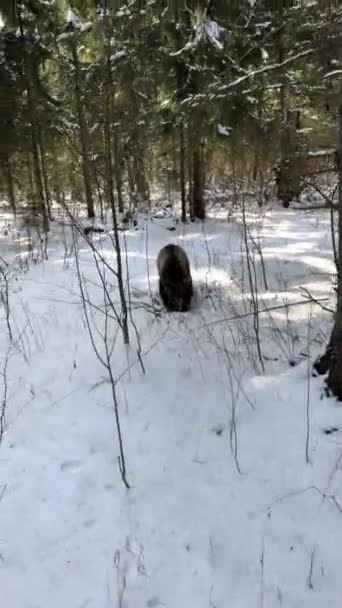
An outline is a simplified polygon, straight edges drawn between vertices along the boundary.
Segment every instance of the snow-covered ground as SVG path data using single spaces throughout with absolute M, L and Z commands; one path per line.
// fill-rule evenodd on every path
M 332 308 L 334 271 L 329 214 L 276 209 L 260 217 L 248 215 L 248 224 L 255 243 L 251 243 L 250 273 L 258 288 L 258 309 L 275 309 L 259 315 L 259 329 L 252 311 L 242 218 L 229 222 L 217 216 L 202 224 L 172 226 L 170 220 L 139 218 L 138 228 L 121 235 L 124 265 L 129 268 L 132 315 L 129 325 L 131 344 L 126 348 L 109 307 L 108 335 L 114 343 L 111 366 L 116 383 L 129 490 L 122 484 L 118 462 L 119 453 L 111 385 L 106 370 L 94 353 L 85 321 L 74 254 L 65 253 L 65 238 L 70 252 L 71 234 L 55 227 L 50 239 L 47 262 L 26 266 L 15 257 L 19 242 L 10 231 L 1 229 L 0 255 L 12 264 L 8 271 L 10 316 L 6 321 L 5 306 L 1 306 L 0 357 L 0 404 L 5 412 L 5 426 L 0 449 L 0 588 L 3 608 L 136 608 L 164 606 L 171 608 L 317 608 L 341 606 L 340 554 L 342 543 L 342 407 L 324 396 L 321 379 L 311 377 L 310 361 L 321 351 L 330 329 L 331 314 L 314 303 L 296 304 L 312 296 Z M 160 247 L 168 242 L 179 242 L 189 254 L 196 291 L 193 310 L 186 314 L 166 314 L 160 306 L 155 259 Z M 103 289 L 91 248 L 80 238 L 79 257 L 90 326 L 101 357 L 105 354 L 103 335 L 105 324 Z M 113 268 L 116 262 L 110 237 L 97 234 L 91 240 Z M 120 309 L 115 278 L 106 268 L 107 288 L 116 307 Z M 136 329 L 140 337 L 144 372 L 137 356 Z M 256 244 L 261 245 L 264 273 Z M 14 337 L 10 348 L 8 322 Z M 22 261 L 26 245 L 20 244 Z

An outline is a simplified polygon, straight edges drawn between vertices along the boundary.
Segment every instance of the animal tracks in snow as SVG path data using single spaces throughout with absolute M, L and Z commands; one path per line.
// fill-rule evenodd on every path
M 60 470 L 64 472 L 70 472 L 75 473 L 80 471 L 83 467 L 83 462 L 80 460 L 67 460 L 62 462 L 60 466 Z

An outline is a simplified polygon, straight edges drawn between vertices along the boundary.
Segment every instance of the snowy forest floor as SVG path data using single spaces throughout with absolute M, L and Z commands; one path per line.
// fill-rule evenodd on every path
M 119 406 L 130 491 L 121 483 L 111 383 L 93 349 L 85 322 L 70 231 L 55 224 L 50 237 L 47 262 L 25 264 L 25 242 L 7 227 L 4 215 L 0 229 L 0 255 L 7 260 L 9 318 L 3 304 L 0 311 L 0 403 L 5 424 L 0 449 L 0 586 L 3 608 L 136 608 L 166 606 L 170 608 L 307 608 L 340 607 L 341 597 L 340 549 L 342 542 L 342 407 L 324 395 L 322 379 L 311 377 L 311 361 L 323 350 L 332 319 L 331 313 L 315 303 L 296 304 L 306 298 L 329 298 L 323 306 L 334 309 L 334 267 L 329 213 L 274 209 L 259 215 L 247 214 L 251 277 L 257 285 L 258 309 L 275 309 L 258 315 L 259 329 L 253 312 L 243 224 L 238 214 L 229 222 L 217 214 L 203 224 L 176 225 L 170 232 L 170 220 L 139 217 L 138 227 L 121 234 L 125 272 L 129 269 L 132 317 L 140 337 L 145 374 L 138 361 L 136 333 L 130 318 L 131 345 L 125 348 L 115 320 L 109 317 L 109 333 L 114 343 L 111 363 Z M 189 255 L 196 292 L 192 312 L 167 314 L 158 301 L 157 253 L 168 241 L 182 245 Z M 95 343 L 103 356 L 105 323 L 103 290 L 91 248 L 79 237 L 79 261 Z M 93 234 L 92 241 L 111 266 L 117 267 L 110 235 Z M 120 305 L 115 281 L 107 268 L 108 287 L 116 307 Z M 14 340 L 10 347 L 9 326 Z

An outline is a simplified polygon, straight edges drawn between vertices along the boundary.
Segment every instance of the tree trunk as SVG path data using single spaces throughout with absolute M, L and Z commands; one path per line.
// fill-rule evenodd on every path
M 98 199 L 100 207 L 100 213 L 101 221 L 104 222 L 104 211 L 103 198 L 101 190 L 100 182 L 99 181 L 97 168 L 98 167 L 94 166 L 94 176 L 96 187 Z
M 189 187 L 188 194 L 189 206 L 189 210 L 190 220 L 194 220 L 194 215 L 193 200 L 194 200 L 193 193 L 193 169 L 192 146 L 192 142 L 190 134 L 188 128 L 188 152 L 187 156 L 188 174 L 188 181 Z
M 193 152 L 193 213 L 195 218 L 203 220 L 205 219 L 205 205 L 203 195 L 204 184 L 203 183 L 203 153 L 200 144 L 196 142 Z
M 46 234 L 49 230 L 49 223 L 48 216 L 45 204 L 40 165 L 38 143 L 38 121 L 34 106 L 34 98 L 31 78 L 32 68 L 30 58 L 24 50 L 25 82 L 27 89 L 27 95 L 28 111 L 31 128 L 32 158 L 33 162 L 33 172 L 35 183 L 36 195 L 38 199 L 39 212 L 41 213 L 43 220 L 43 229 Z M 17 14 L 21 39 L 25 50 L 25 38 L 24 29 L 21 11 L 21 4 L 19 4 Z
M 286 143 L 286 127 L 285 123 L 286 95 L 286 91 L 283 78 L 282 76 L 279 92 L 280 116 L 280 162 L 277 171 L 276 182 L 278 199 L 282 201 L 284 207 L 288 208 L 291 198 L 288 192 L 288 174 L 287 159 L 288 153 Z M 284 59 L 284 51 L 282 41 L 282 30 L 280 29 L 278 36 L 279 36 L 278 45 L 278 62 L 282 63 Z M 280 20 L 282 17 L 282 11 L 280 8 Z
M 63 204 L 62 203 L 61 189 L 57 180 L 55 181 L 53 188 L 54 194 L 56 201 L 56 202 L 59 207 Z
M 111 51 L 110 42 L 110 32 L 107 32 L 108 43 L 107 69 L 108 89 L 105 95 L 106 109 L 104 130 L 106 169 L 106 177 L 108 196 L 110 203 L 112 214 L 114 234 L 114 241 L 116 253 L 117 265 L 117 278 L 121 307 L 123 340 L 125 344 L 129 344 L 128 309 L 125 294 L 121 253 L 117 216 L 114 195 L 113 170 L 113 158 L 112 156 L 113 146 L 111 138 L 111 122 L 110 120 L 113 115 L 114 104 L 113 99 L 113 83 L 110 59 Z
M 114 167 L 115 181 L 118 204 L 118 209 L 121 214 L 124 210 L 123 194 L 122 171 L 122 163 L 120 160 L 118 140 L 117 134 L 114 131 L 113 140 Z
M 337 305 L 334 324 L 330 340 L 329 349 L 330 357 L 329 374 L 327 380 L 327 386 L 340 402 L 342 399 L 342 101 L 338 108 L 338 130 L 337 153 L 338 185 L 338 259 L 337 282 Z M 341 86 L 341 94 L 342 92 L 342 84 Z
M 12 167 L 11 162 L 9 158 L 7 158 L 4 163 L 4 169 L 7 185 L 7 189 L 9 202 L 14 216 L 16 216 L 16 201 L 14 181 L 12 171 Z
M 181 218 L 183 223 L 187 222 L 186 221 L 186 198 L 185 175 L 185 148 L 184 129 L 184 125 L 183 121 L 181 121 L 179 133 L 180 139 L 180 156 L 179 160 L 180 164 L 180 180 L 181 202 Z
M 148 184 L 146 179 L 145 166 L 144 162 L 143 155 L 139 153 L 139 148 L 134 155 L 134 179 L 139 202 L 139 204 L 143 206 L 147 203 L 149 203 L 149 193 Z
M 252 179 L 255 183 L 257 181 L 259 168 L 259 153 L 257 149 L 257 147 L 254 152 L 254 157 L 252 173 Z
M 30 204 L 33 204 L 34 200 L 34 188 L 33 177 L 32 160 L 32 156 L 31 152 L 27 152 L 27 173 L 28 183 L 29 193 L 28 191 L 29 200 Z
M 37 130 L 39 150 L 40 154 L 41 165 L 42 175 L 44 187 L 45 199 L 48 218 L 51 222 L 53 220 L 51 212 L 51 200 L 48 179 L 47 170 L 44 153 L 41 134 L 40 126 Z
M 132 202 L 135 207 L 136 201 L 135 189 L 134 178 L 133 164 L 133 160 L 130 156 L 128 163 L 127 164 L 127 173 L 129 192 L 129 201 L 130 209 L 132 206 Z
M 82 95 L 81 76 L 79 60 L 77 51 L 76 42 L 72 39 L 72 54 L 75 71 L 75 98 L 79 124 L 80 132 L 80 139 L 82 154 L 82 168 L 86 202 L 87 206 L 88 218 L 91 219 L 95 217 L 93 195 L 91 183 L 91 171 L 88 138 L 88 133 L 83 104 L 82 99 Z
M 114 240 L 117 262 L 117 276 L 121 305 L 123 339 L 125 344 L 129 344 L 128 313 L 124 290 L 123 274 L 121 253 L 117 217 L 114 195 L 113 168 L 111 143 L 109 118 L 107 115 L 105 123 L 106 167 L 106 177 L 107 195 L 109 200 L 112 213 L 114 236 Z
M 261 154 L 260 153 L 260 144 L 257 136 L 255 141 L 254 156 L 252 174 L 252 180 L 257 183 L 260 168 L 261 164 L 260 159 Z M 263 89 L 261 89 L 258 96 L 258 105 L 257 110 L 258 120 L 260 125 L 262 124 L 263 116 Z
M 36 128 L 34 122 L 32 122 L 31 125 L 32 159 L 33 157 L 33 170 L 35 185 L 36 194 L 38 201 L 38 209 L 42 216 L 43 222 L 43 228 L 46 233 L 49 231 L 49 221 L 46 207 L 45 203 L 42 179 L 40 163 Z

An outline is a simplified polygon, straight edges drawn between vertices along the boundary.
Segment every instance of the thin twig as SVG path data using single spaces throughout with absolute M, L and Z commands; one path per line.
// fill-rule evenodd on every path
M 246 216 L 244 195 L 242 197 L 243 230 L 248 274 L 250 291 L 252 300 L 253 312 L 253 323 L 258 356 L 262 372 L 265 371 L 264 361 L 262 355 L 260 339 L 259 310 L 258 288 L 255 264 L 255 261 L 252 262 L 248 241 L 248 230 Z M 252 267 L 253 263 L 254 276 L 254 280 L 253 282 Z
M 143 373 L 146 374 L 146 372 L 142 356 L 142 351 L 140 335 L 132 313 L 132 304 L 130 282 L 130 277 L 127 251 L 128 253 L 126 235 L 124 232 L 124 240 L 126 259 L 126 267 L 127 283 L 128 305 L 128 309 L 129 317 L 135 333 L 137 344 L 137 354 L 140 365 Z
M 308 298 L 308 302 L 317 304 L 317 305 L 325 311 L 331 314 L 334 314 L 334 311 L 328 307 L 321 304 L 321 301 L 314 297 L 308 289 L 302 286 L 299 288 L 305 293 L 303 294 L 307 294 Z
M 2 373 L 3 381 L 3 396 L 0 415 L 0 444 L 1 444 L 5 430 L 6 420 L 7 399 L 8 395 L 8 384 L 7 371 L 9 359 L 10 350 L 11 346 L 10 346 L 7 351 L 4 365 Z
M 252 316 L 255 314 L 253 310 L 252 312 L 243 313 L 241 314 L 235 315 L 231 317 L 224 318 L 206 323 L 198 327 L 197 329 L 201 329 L 212 325 L 219 324 L 225 322 L 229 322 L 248 317 Z M 294 302 L 258 310 L 259 314 L 271 312 L 277 310 L 286 309 L 286 307 L 291 307 L 311 303 L 310 300 L 302 300 L 300 301 Z M 322 302 L 329 301 L 331 298 L 322 298 L 314 301 L 313 303 L 318 304 Z
M 117 396 L 116 394 L 115 381 L 111 367 L 110 356 L 110 351 L 108 347 L 108 315 L 105 316 L 105 333 L 103 337 L 104 341 L 106 359 L 101 355 L 95 343 L 94 337 L 91 326 L 84 295 L 84 289 L 82 277 L 79 264 L 79 259 L 77 250 L 77 246 L 75 246 L 75 257 L 77 273 L 82 300 L 83 309 L 87 328 L 93 349 L 99 361 L 107 371 L 109 375 L 111 386 L 117 432 L 119 444 L 119 451 L 118 462 L 122 480 L 127 489 L 130 487 L 126 477 L 126 468 L 121 429 Z M 108 292 L 104 285 L 104 289 L 105 299 L 107 296 Z M 74 231 L 74 237 L 76 240 L 76 235 Z
M 7 484 L 5 484 L 2 489 L 0 493 L 0 502 L 1 502 L 4 496 L 7 489 Z
M 310 562 L 310 567 L 308 579 L 308 586 L 311 590 L 314 588 L 312 580 L 314 563 L 315 557 L 316 549 L 315 546 L 311 553 Z
M 263 608 L 264 604 L 264 568 L 265 548 L 265 540 L 263 535 L 262 542 L 262 550 L 260 558 L 260 608 Z
M 6 321 L 9 337 L 11 342 L 13 342 L 13 335 L 10 318 L 10 314 L 9 293 L 9 286 L 8 273 L 3 270 L 0 265 L 0 275 L 2 276 L 4 283 L 4 290 L 1 290 L 1 298 L 4 304 Z M 8 266 L 7 262 L 6 264 L 7 268 Z
M 310 444 L 310 398 L 311 378 L 312 372 L 311 368 L 310 355 L 310 338 L 311 322 L 312 316 L 310 310 L 310 314 L 308 322 L 307 343 L 307 347 L 308 351 L 307 353 L 308 357 L 307 362 L 307 388 L 306 411 L 306 440 L 305 453 L 306 463 L 310 462 L 309 454 Z
M 315 53 L 317 49 L 309 49 L 304 51 L 303 51 L 289 57 L 283 61 L 275 64 L 271 64 L 259 69 L 253 70 L 244 75 L 237 78 L 226 85 L 222 85 L 221 87 L 217 87 L 217 92 L 225 92 L 238 86 L 244 82 L 257 76 L 266 73 L 273 71 L 278 70 L 290 64 L 299 59 L 306 57 Z

